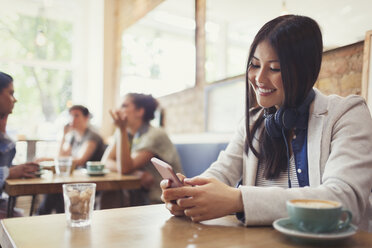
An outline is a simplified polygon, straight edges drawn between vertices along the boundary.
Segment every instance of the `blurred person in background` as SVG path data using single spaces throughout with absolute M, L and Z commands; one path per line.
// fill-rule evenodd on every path
M 79 167 L 84 167 L 87 161 L 100 161 L 105 150 L 105 145 L 101 136 L 90 127 L 89 122 L 91 115 L 88 109 L 81 105 L 74 105 L 69 110 L 71 121 L 64 128 L 64 132 L 59 151 L 59 157 L 72 157 L 72 171 Z M 37 211 L 38 215 L 50 214 L 54 210 L 58 213 L 63 213 L 64 209 L 63 194 L 50 194 L 45 196 Z M 50 159 L 44 158 L 38 160 L 52 160 Z
M 13 165 L 12 162 L 15 156 L 16 152 L 16 145 L 14 141 L 6 134 L 6 127 L 7 123 L 8 115 L 11 114 L 14 107 L 14 105 L 17 101 L 14 94 L 13 78 L 9 75 L 0 71 L 0 219 L 6 218 L 7 201 L 2 195 L 2 190 L 4 186 L 6 179 L 27 178 L 32 178 L 36 177 L 35 173 L 39 171 L 39 165 L 33 162 L 17 165 Z M 23 216 L 19 211 L 15 209 L 13 215 L 14 216 Z
M 177 173 L 182 171 L 178 154 L 174 145 L 173 145 L 165 131 L 161 128 L 153 127 L 149 122 L 154 119 L 154 114 L 158 106 L 157 100 L 150 95 L 134 93 L 129 93 L 125 97 L 119 109 L 110 113 L 115 123 L 117 129 L 115 142 L 108 147 L 102 160 L 110 170 L 118 172 L 122 174 L 135 174 L 141 176 L 142 189 L 138 190 L 124 191 L 108 191 L 102 192 L 101 209 L 116 207 L 122 207 L 126 205 L 140 205 L 156 203 L 160 203 L 161 190 L 159 184 L 162 179 L 160 175 L 150 161 L 151 157 L 156 157 L 169 163 Z

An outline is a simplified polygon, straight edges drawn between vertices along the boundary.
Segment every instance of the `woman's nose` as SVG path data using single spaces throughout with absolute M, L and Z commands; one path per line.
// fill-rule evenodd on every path
M 263 83 L 266 81 L 266 72 L 262 69 L 264 68 L 260 68 L 260 69 L 257 73 L 255 77 L 256 82 Z

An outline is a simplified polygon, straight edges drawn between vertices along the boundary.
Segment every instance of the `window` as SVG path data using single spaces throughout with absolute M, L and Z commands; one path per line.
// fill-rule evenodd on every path
M 244 11 L 245 6 L 247 3 L 239 1 L 232 1 L 236 4 L 221 1 L 217 2 L 213 1 L 207 1 L 207 6 L 206 37 L 206 81 L 210 83 L 216 81 L 235 76 L 240 75 L 245 73 L 246 62 L 248 54 L 249 46 L 252 41 L 256 31 L 255 29 L 260 25 L 249 19 L 249 11 Z
M 176 0 L 165 1 L 139 21 L 124 32 L 122 39 L 122 58 L 121 95 L 131 92 L 150 93 L 157 97 L 175 92 L 195 86 L 195 51 L 194 34 L 195 30 L 194 11 L 194 1 Z
M 243 76 L 209 85 L 205 88 L 206 106 L 205 121 L 206 119 L 205 132 L 224 133 L 234 132 L 239 122 L 243 119 L 245 112 L 245 78 Z
M 56 15 L 55 10 L 49 8 L 58 6 L 46 6 L 43 1 L 19 1 L 1 1 L 0 30 L 0 38 L 2 42 L 0 49 L 0 66 L 1 70 L 11 75 L 14 79 L 15 90 L 18 101 L 12 114 L 9 118 L 8 131 L 11 135 L 18 135 L 29 138 L 41 138 L 46 139 L 55 138 L 56 130 L 55 122 L 66 107 L 66 103 L 71 102 L 72 96 L 72 56 L 73 22 L 66 18 L 61 18 L 61 14 Z

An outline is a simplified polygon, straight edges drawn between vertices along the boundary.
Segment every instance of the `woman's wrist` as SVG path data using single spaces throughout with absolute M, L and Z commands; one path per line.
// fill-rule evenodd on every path
M 123 133 L 121 134 L 127 133 L 126 130 L 126 126 L 117 126 L 118 129 L 120 133 Z
M 242 194 L 239 188 L 232 188 L 233 190 L 233 194 L 232 192 L 233 201 L 231 202 L 235 203 L 233 205 L 233 213 L 239 212 L 243 212 L 244 211 L 244 207 L 242 198 Z

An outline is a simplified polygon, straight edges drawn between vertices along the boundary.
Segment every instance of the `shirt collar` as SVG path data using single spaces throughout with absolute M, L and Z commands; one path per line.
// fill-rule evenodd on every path
M 328 99 L 326 95 L 325 95 L 315 88 L 314 87 L 315 94 L 315 98 L 311 105 L 310 106 L 310 114 L 317 115 L 322 115 L 328 112 Z
M 143 124 L 137 131 L 134 135 L 133 138 L 136 139 L 138 138 L 148 131 L 149 127 L 149 124 Z

